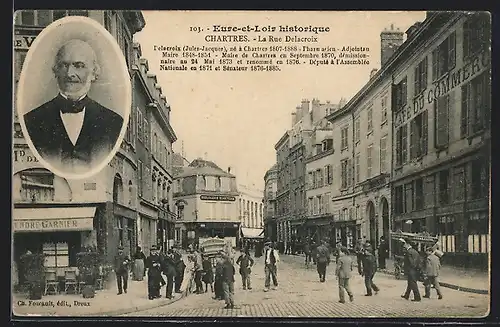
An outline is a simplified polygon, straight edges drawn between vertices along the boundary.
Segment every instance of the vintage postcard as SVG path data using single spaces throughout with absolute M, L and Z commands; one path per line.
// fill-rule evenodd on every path
M 491 18 L 488 12 L 380 11 L 209 11 L 25 10 L 14 12 L 14 32 L 12 230 L 12 317 L 272 317 L 371 318 L 485 317 L 490 312 Z

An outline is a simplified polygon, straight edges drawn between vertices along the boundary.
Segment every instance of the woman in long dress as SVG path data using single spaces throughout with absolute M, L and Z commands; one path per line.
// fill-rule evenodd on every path
M 141 247 L 138 246 L 136 251 L 133 257 L 134 261 L 133 274 L 133 280 L 137 281 L 141 281 L 144 279 L 145 265 L 146 256 L 145 255 L 142 251 Z

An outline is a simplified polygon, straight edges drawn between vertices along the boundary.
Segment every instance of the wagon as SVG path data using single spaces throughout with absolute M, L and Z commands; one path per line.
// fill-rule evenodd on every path
M 404 255 L 403 246 L 405 243 L 409 243 L 413 244 L 415 249 L 419 252 L 422 257 L 425 256 L 425 250 L 428 246 L 432 246 L 434 249 L 436 254 L 440 257 L 442 256 L 442 252 L 438 248 L 438 236 L 432 236 L 427 233 L 410 233 L 399 231 L 395 232 L 391 232 L 392 250 L 393 255 L 394 259 L 394 274 L 397 279 L 401 279 L 404 275 L 403 262 L 404 264 Z

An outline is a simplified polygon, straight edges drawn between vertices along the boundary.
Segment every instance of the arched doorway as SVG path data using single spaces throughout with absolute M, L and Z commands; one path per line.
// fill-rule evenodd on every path
M 385 239 L 385 240 L 389 240 L 390 238 L 390 230 L 389 211 L 389 207 L 387 199 L 383 197 L 380 204 L 381 210 L 380 210 L 382 217 L 382 227 L 383 225 L 382 232 Z
M 375 207 L 372 201 L 367 202 L 367 214 L 369 221 L 369 239 L 372 246 L 374 248 L 377 246 L 378 232 L 376 217 L 375 212 Z

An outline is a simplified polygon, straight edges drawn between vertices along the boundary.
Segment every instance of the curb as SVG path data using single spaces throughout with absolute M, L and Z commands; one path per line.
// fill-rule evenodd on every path
M 439 281 L 439 285 L 443 287 L 453 289 L 458 291 L 471 293 L 484 295 L 488 295 L 489 291 L 487 290 L 470 288 L 444 282 Z M 386 269 L 378 269 L 377 272 L 378 272 L 394 276 L 395 274 L 394 272 Z M 357 267 L 357 264 L 354 264 L 355 267 Z

